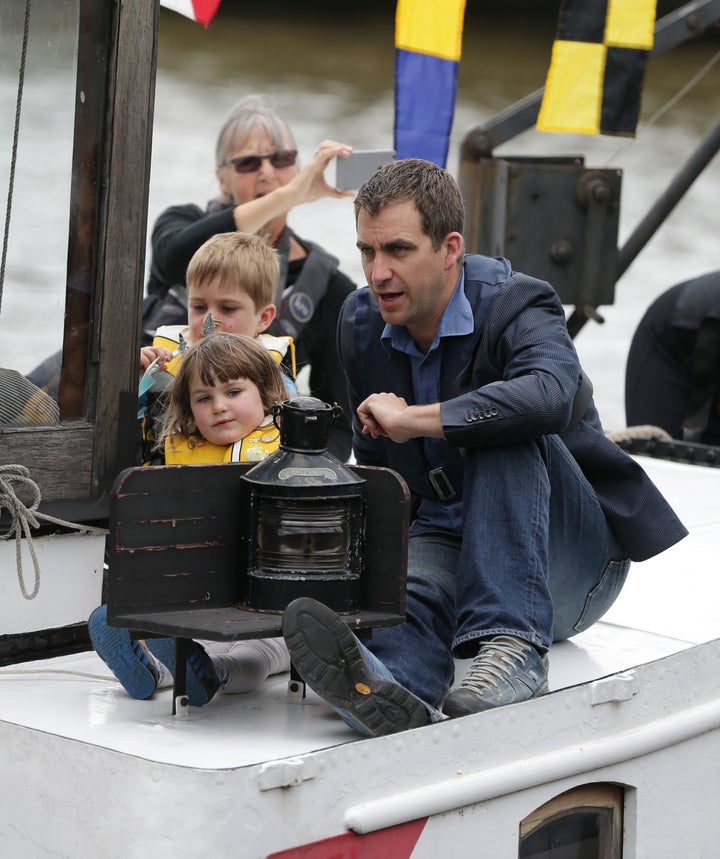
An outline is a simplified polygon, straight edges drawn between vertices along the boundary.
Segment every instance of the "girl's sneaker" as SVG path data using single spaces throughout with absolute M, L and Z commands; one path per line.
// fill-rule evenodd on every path
M 96 652 L 113 673 L 131 697 L 138 699 L 148 699 L 157 689 L 159 674 L 153 658 L 141 641 L 132 639 L 128 630 L 109 626 L 107 622 L 107 605 L 101 605 L 93 611 L 88 621 L 88 628 L 91 641 Z

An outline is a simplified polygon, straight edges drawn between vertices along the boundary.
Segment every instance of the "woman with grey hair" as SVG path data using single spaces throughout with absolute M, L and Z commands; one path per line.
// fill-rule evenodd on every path
M 152 260 L 143 315 L 143 345 L 149 345 L 159 325 L 187 322 L 185 272 L 192 254 L 213 235 L 234 230 L 263 234 L 277 250 L 281 260 L 281 271 L 275 301 L 278 312 L 269 332 L 294 338 L 297 367 L 310 366 L 309 381 L 310 393 L 326 402 L 341 404 L 343 412 L 331 431 L 327 449 L 343 461 L 349 458 L 351 446 L 350 414 L 345 379 L 338 358 L 335 333 L 340 309 L 346 296 L 355 289 L 355 284 L 338 269 L 338 260 L 318 245 L 297 236 L 287 225 L 287 215 L 295 206 L 327 197 L 338 198 L 353 195 L 353 191 L 339 191 L 326 182 L 324 172 L 333 157 L 347 157 L 353 147 L 333 140 L 324 140 L 301 168 L 296 144 L 290 129 L 263 97 L 249 96 L 235 105 L 221 127 L 216 143 L 216 174 L 221 192 L 204 210 L 193 204 L 172 206 L 159 215 L 152 232 Z

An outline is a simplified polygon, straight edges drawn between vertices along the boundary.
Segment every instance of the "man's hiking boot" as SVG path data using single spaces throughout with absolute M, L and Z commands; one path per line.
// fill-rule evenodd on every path
M 324 605 L 310 598 L 302 597 L 292 601 L 285 611 L 283 619 L 283 633 L 292 661 L 303 680 L 324 700 L 340 711 L 348 723 L 362 733 L 371 736 L 387 735 L 427 724 L 430 720 L 428 712 L 422 702 L 397 682 L 383 677 L 374 670 L 360 643 L 340 616 Z

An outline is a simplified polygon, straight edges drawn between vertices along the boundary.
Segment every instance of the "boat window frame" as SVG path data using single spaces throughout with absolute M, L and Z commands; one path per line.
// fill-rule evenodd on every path
M 556 796 L 533 811 L 520 822 L 519 831 L 518 858 L 522 859 L 523 855 L 522 850 L 523 844 L 529 837 L 538 833 L 542 828 L 552 824 L 556 825 L 578 813 L 596 812 L 609 817 L 608 831 L 605 833 L 606 841 L 598 855 L 604 859 L 621 859 L 623 852 L 623 837 L 625 798 L 625 788 L 620 784 L 608 782 L 601 782 L 581 785 L 570 789 Z
M 75 521 L 107 519 L 110 488 L 119 470 L 134 464 L 140 339 L 139 320 L 143 292 L 156 65 L 159 4 L 140 0 L 116 0 L 98 5 L 95 0 L 80 0 L 78 67 L 83 53 L 83 40 L 91 39 L 103 56 L 106 78 L 93 117 L 80 109 L 83 73 L 97 74 L 97 64 L 92 62 L 87 70 L 77 68 L 75 134 L 93 122 L 98 124 L 100 141 L 96 163 L 81 166 L 78 153 L 73 154 L 73 168 L 93 170 L 96 184 L 93 252 L 94 287 L 91 305 L 86 311 L 88 329 L 81 348 L 86 349 L 83 416 L 53 425 L 0 427 L 0 465 L 25 465 L 41 491 L 41 511 Z M 77 178 L 74 174 L 70 205 L 70 221 L 73 225 L 81 204 Z M 68 248 L 69 256 L 73 251 L 72 238 Z

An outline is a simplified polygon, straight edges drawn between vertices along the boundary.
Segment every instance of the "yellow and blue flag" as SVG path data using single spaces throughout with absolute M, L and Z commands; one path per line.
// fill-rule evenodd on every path
M 558 29 L 537 124 L 538 130 L 614 135 L 634 136 L 638 122 L 644 76 L 649 53 L 653 46 L 656 0 L 564 0 L 560 10 Z
M 445 168 L 455 107 L 458 69 L 461 53 L 465 0 L 398 0 L 396 9 L 395 56 L 395 116 L 394 145 L 398 159 L 409 157 L 425 158 Z

